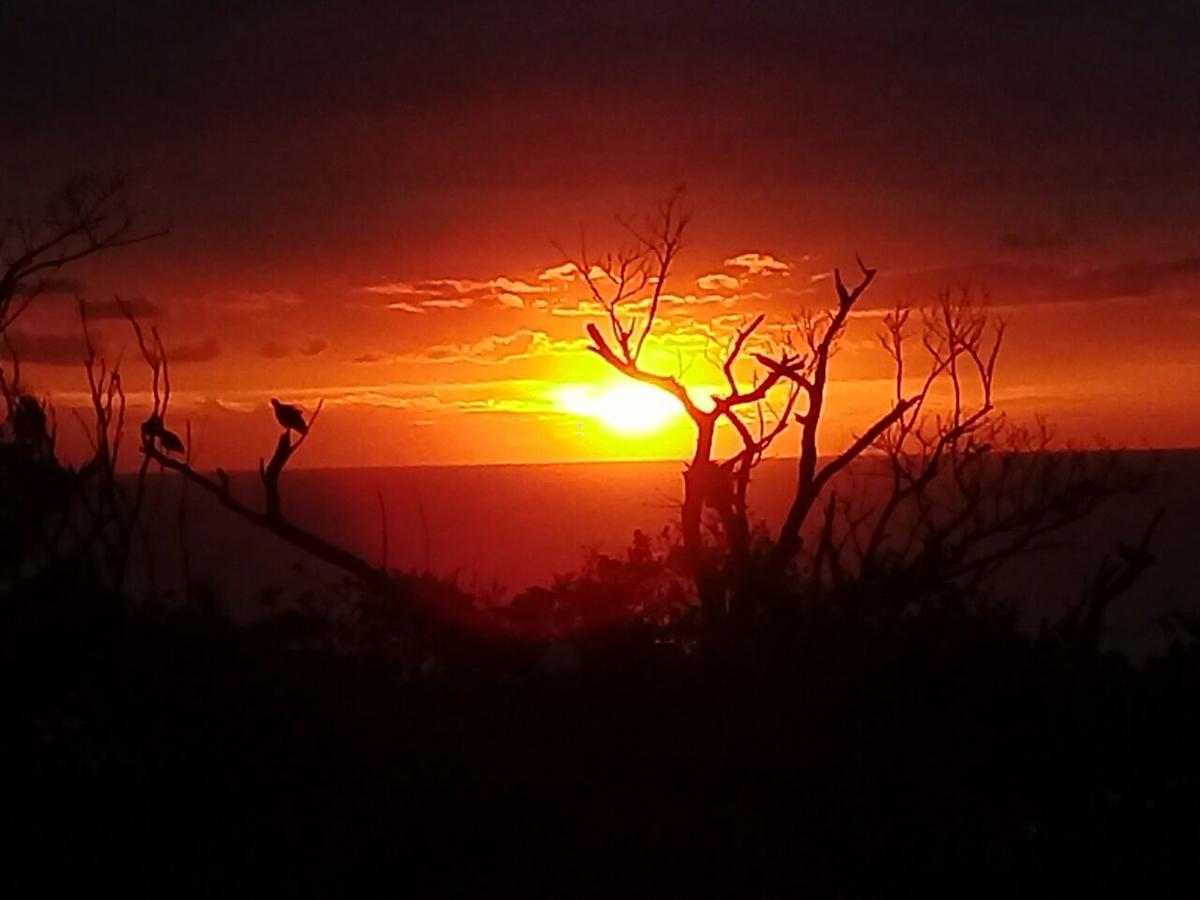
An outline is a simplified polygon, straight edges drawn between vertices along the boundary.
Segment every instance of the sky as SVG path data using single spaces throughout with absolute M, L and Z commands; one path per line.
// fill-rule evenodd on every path
M 600 251 L 625 239 L 615 215 L 637 218 L 680 185 L 694 214 L 648 359 L 701 392 L 720 376 L 705 360 L 737 324 L 763 311 L 775 332 L 803 310 L 830 306 L 832 268 L 853 269 L 856 252 L 880 271 L 838 354 L 824 439 L 831 450 L 887 407 L 890 383 L 875 337 L 882 309 L 966 287 L 986 297 L 1008 326 L 997 397 L 1014 418 L 1046 415 L 1062 441 L 1171 447 L 1200 445 L 1200 61 L 1200 7 L 1189 3 L 854 3 L 481 3 L 206 4 L 62 1 L 1 6 L 0 200 L 8 213 L 30 213 L 71 172 L 116 166 L 128 172 L 146 221 L 170 225 L 170 236 L 88 262 L 60 294 L 42 298 L 14 329 L 28 379 L 56 399 L 64 445 L 82 442 L 68 411 L 83 388 L 75 295 L 93 301 L 100 349 L 122 362 L 133 405 L 144 401 L 125 323 L 109 316 L 113 296 L 131 298 L 171 349 L 175 429 L 190 421 L 199 464 L 250 467 L 273 445 L 272 395 L 323 414 L 298 463 L 316 466 L 479 463 L 685 456 L 690 433 L 683 419 L 631 433 L 604 406 L 638 406 L 586 346 L 587 295 L 562 265 L 581 243 Z

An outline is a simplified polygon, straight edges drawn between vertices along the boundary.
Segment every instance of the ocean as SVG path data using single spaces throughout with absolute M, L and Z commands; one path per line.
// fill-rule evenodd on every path
M 681 492 L 681 465 L 675 461 L 462 467 L 414 467 L 288 471 L 283 477 L 284 512 L 298 523 L 370 559 L 400 569 L 428 570 L 475 590 L 502 596 L 579 568 L 589 550 L 618 555 L 628 546 L 635 528 L 655 534 L 677 519 Z M 1162 615 L 1174 609 L 1200 611 L 1200 451 L 1164 451 L 1153 454 L 1154 479 L 1144 492 L 1107 501 L 1094 516 L 1061 532 L 1053 549 L 1024 557 L 996 580 L 996 592 L 1019 603 L 1031 625 L 1076 597 L 1104 555 L 1120 541 L 1135 542 L 1157 510 L 1166 512 L 1151 547 L 1158 561 L 1109 614 L 1109 637 L 1112 645 L 1136 654 L 1163 645 Z M 163 591 L 179 591 L 186 571 L 211 579 L 223 604 L 240 619 L 261 615 L 263 595 L 282 597 L 328 584 L 340 576 L 271 535 L 239 519 L 193 485 L 183 491 L 183 515 L 179 507 L 183 481 L 169 471 L 149 477 L 149 529 L 130 579 L 136 591 L 155 583 Z M 780 522 L 790 496 L 795 464 L 785 460 L 767 460 L 758 469 L 749 500 L 755 513 L 769 524 Z M 231 473 L 234 493 L 251 502 L 260 498 L 257 472 Z M 1138 453 L 1137 465 L 1149 464 L 1152 455 Z

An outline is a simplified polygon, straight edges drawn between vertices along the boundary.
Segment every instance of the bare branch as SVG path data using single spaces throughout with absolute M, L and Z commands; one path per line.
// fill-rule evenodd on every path
M 176 472 L 214 497 L 221 505 L 248 521 L 272 533 L 301 550 L 353 576 L 369 589 L 386 597 L 406 599 L 397 583 L 385 571 L 345 549 L 323 539 L 281 517 L 252 509 L 235 498 L 229 488 L 228 476 L 218 469 L 216 479 L 208 478 L 183 461 L 171 458 L 153 446 L 144 447 L 144 452 L 163 467 Z
M 119 172 L 105 177 L 85 172 L 69 180 L 51 199 L 44 214 L 38 219 L 7 219 L 0 242 L 0 332 L 7 330 L 47 287 L 46 278 L 73 263 L 95 254 L 144 242 L 165 235 L 166 229 L 143 227 L 127 203 L 127 181 Z

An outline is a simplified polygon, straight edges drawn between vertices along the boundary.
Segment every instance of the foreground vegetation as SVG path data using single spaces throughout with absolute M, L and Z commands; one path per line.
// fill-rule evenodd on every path
M 3 650 L 9 788 L 4 813 L 5 881 L 13 897 L 102 884 L 139 896 L 535 893 L 587 896 L 684 890 L 761 895 L 792 888 L 897 896 L 949 888 L 976 896 L 1190 895 L 1197 883 L 1200 833 L 1200 643 L 1183 631 L 1168 654 L 1139 666 L 1047 636 L 1022 635 L 1000 611 L 949 603 L 885 624 L 824 602 L 798 612 L 793 620 L 711 651 L 657 638 L 655 630 L 626 625 L 563 644 L 512 641 L 430 623 L 421 644 L 442 663 L 414 671 L 379 646 L 380 622 L 372 619 L 370 647 L 332 649 L 318 621 L 287 620 L 243 630 L 196 611 L 132 610 L 67 582 L 5 604 Z
M 234 493 L 228 474 L 192 466 L 189 434 L 171 431 L 169 362 L 159 335 L 125 310 L 150 380 L 151 405 L 139 427 L 135 475 L 118 478 L 128 408 L 121 374 L 90 350 L 86 362 L 93 458 L 77 467 L 58 459 L 52 405 L 24 383 L 17 358 L 0 371 L 0 659 L 7 759 L 3 883 L 13 897 L 109 887 L 127 896 L 635 894 L 696 892 L 765 895 L 806 888 L 829 894 L 1063 896 L 1103 893 L 1193 897 L 1200 875 L 1200 625 L 1180 616 L 1169 653 L 1137 665 L 1100 649 L 1106 612 L 1152 562 L 1153 521 L 1139 541 L 1114 548 L 1058 619 L 1029 634 L 989 591 L 989 575 L 1142 480 L 1122 468 L 1120 456 L 1050 452 L 1046 430 L 1011 427 L 992 407 L 994 367 L 1003 333 L 969 295 L 943 297 L 915 319 L 928 370 L 911 389 L 910 311 L 884 315 L 880 346 L 896 366 L 894 405 L 832 458 L 818 453 L 817 435 L 838 337 L 875 271 L 848 288 L 835 272 L 833 309 L 797 318 L 796 329 L 759 344 L 760 316 L 731 333 L 720 364 L 730 391 L 704 408 L 642 355 L 687 218 L 671 200 L 629 251 L 575 264 L 610 328 L 587 327 L 593 350 L 618 371 L 678 395 L 697 428 L 678 529 L 659 541 L 638 533 L 623 558 L 593 558 L 581 573 L 492 606 L 429 574 L 390 571 L 287 519 L 280 478 L 317 418 L 278 403 L 279 439 L 260 469 L 262 506 Z M 297 602 L 250 626 L 234 626 L 196 572 L 179 598 L 129 596 L 132 550 L 148 529 L 143 487 L 151 465 L 177 474 L 230 512 L 346 574 L 346 586 L 320 604 Z M 47 220 L 8 229 L 20 243 L 0 281 L 0 335 L 38 294 L 22 281 L 95 253 L 154 236 L 123 210 L 121 183 L 72 182 Z M 800 431 L 797 481 L 783 528 L 773 535 L 751 519 L 746 488 L 767 447 L 795 423 Z M 835 477 L 870 450 L 885 468 L 887 492 L 869 500 L 841 491 Z M 720 423 L 736 431 L 741 449 L 718 459 L 713 438 Z M 748 385 L 734 368 L 747 353 L 757 365 Z

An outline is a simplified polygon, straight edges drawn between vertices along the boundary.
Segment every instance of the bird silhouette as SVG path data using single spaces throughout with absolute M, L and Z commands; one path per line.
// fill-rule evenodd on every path
M 281 403 L 277 398 L 271 398 L 271 402 L 274 409 L 275 418 L 282 427 L 289 430 L 294 430 L 303 436 L 309 430 L 302 412 L 297 406 Z
M 163 428 L 161 417 L 156 412 L 145 420 L 141 426 L 141 431 L 144 437 L 151 438 L 156 437 Z
M 155 412 L 142 424 L 141 429 L 144 439 L 152 443 L 157 439 L 165 451 L 182 454 L 185 450 L 185 446 L 177 434 L 165 428 L 161 416 Z
M 158 436 L 163 447 L 166 451 L 176 453 L 181 453 L 185 452 L 185 445 L 177 434 L 167 429 L 163 428 Z

